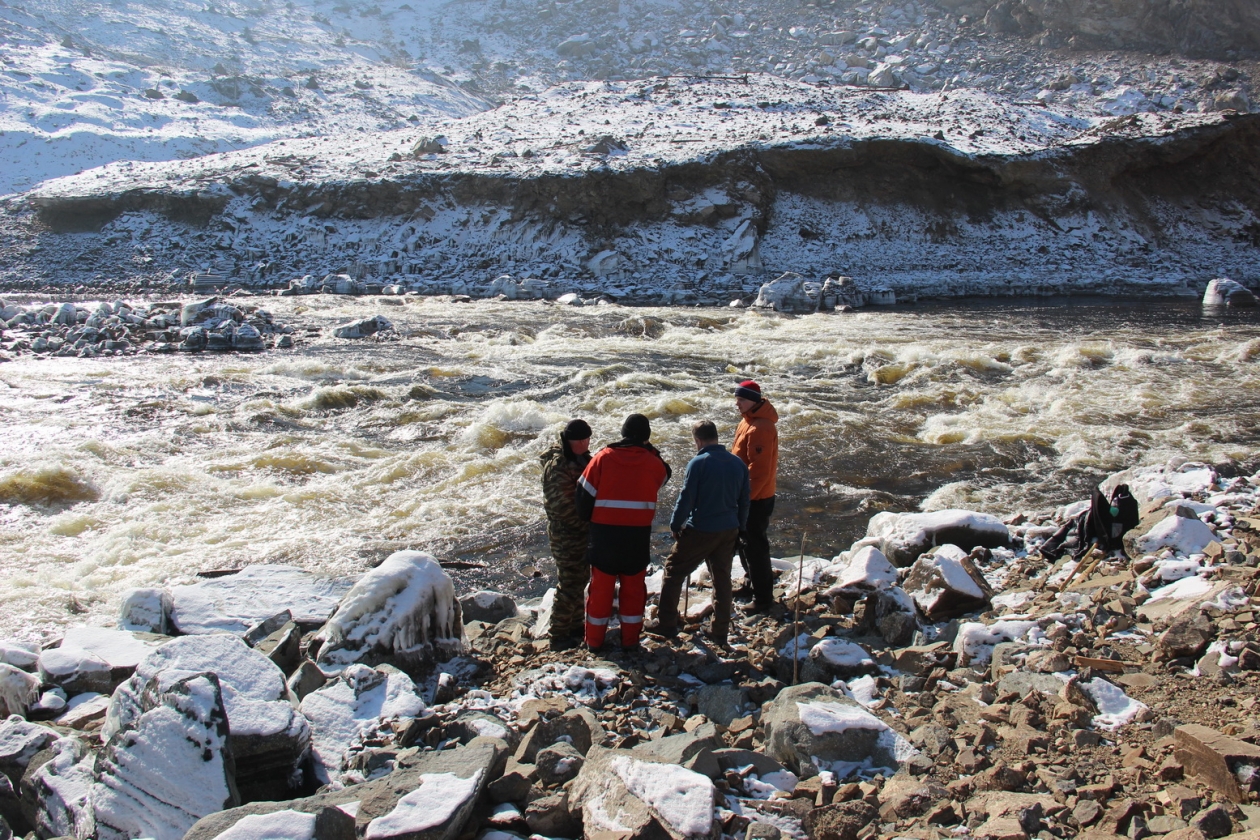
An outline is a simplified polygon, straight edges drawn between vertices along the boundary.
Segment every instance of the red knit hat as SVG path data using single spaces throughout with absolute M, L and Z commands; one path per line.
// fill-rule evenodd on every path
M 760 402 L 763 398 L 760 387 L 758 383 L 750 379 L 742 382 L 733 390 L 735 396 L 755 402 Z

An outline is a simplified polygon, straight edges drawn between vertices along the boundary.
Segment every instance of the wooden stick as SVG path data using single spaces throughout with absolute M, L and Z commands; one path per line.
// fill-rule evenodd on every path
M 688 574 L 685 579 L 684 586 L 684 603 L 682 616 L 680 621 L 680 625 L 685 626 L 688 621 L 689 601 L 690 579 L 690 574 Z
M 794 624 L 794 641 L 793 686 L 799 682 L 799 649 L 800 645 L 799 638 L 800 634 L 799 621 L 803 581 L 804 549 L 806 534 L 803 530 L 801 537 L 798 558 L 798 586 L 795 605 Z

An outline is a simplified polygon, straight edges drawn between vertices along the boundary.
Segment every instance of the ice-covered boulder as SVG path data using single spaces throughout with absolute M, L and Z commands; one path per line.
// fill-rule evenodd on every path
M 766 752 L 803 778 L 815 775 L 826 769 L 843 779 L 861 770 L 884 768 L 886 775 L 892 775 L 901 764 L 915 755 L 916 751 L 905 739 L 861 705 L 840 692 L 820 683 L 806 683 L 784 689 L 764 708 L 762 720 L 766 735 Z
M 338 603 L 353 584 L 349 579 L 320 577 L 296 567 L 280 565 L 258 565 L 248 567 L 235 574 L 173 588 L 170 615 L 173 626 L 181 634 L 200 634 L 224 632 L 242 634 L 255 625 L 287 609 L 293 617 L 305 620 L 324 620 L 334 612 Z
M 580 772 L 569 790 L 569 808 L 581 811 L 583 830 L 588 837 L 601 832 L 616 832 L 636 838 L 667 837 L 677 840 L 694 840 L 719 837 L 722 825 L 714 817 L 717 792 L 711 778 L 680 766 L 648 760 L 624 750 L 614 750 L 593 745 Z
M 384 331 L 393 329 L 392 323 L 383 316 L 377 315 L 369 318 L 339 326 L 334 329 L 334 337 L 345 339 L 358 339 Z
M 118 626 L 121 630 L 167 634 L 171 631 L 170 616 L 172 606 L 171 594 L 164 588 L 135 588 L 126 591 L 122 597 Z
M 1169 548 L 1180 555 L 1188 555 L 1202 552 L 1210 543 L 1220 541 L 1212 529 L 1197 518 L 1182 516 L 1175 513 L 1158 522 L 1144 535 L 1135 538 L 1134 543 L 1140 552 L 1151 553 L 1163 548 Z
M 834 637 L 828 637 L 818 641 L 808 649 L 807 662 L 806 667 L 802 669 L 802 679 L 809 681 L 833 681 L 837 679 L 847 679 L 876 672 L 880 669 L 867 650 L 860 645 L 847 640 Z
M 315 776 L 322 783 L 340 783 L 349 756 L 362 749 L 365 742 L 388 732 L 390 723 L 403 718 L 416 717 L 425 707 L 411 679 L 401 672 L 392 670 L 387 674 L 362 665 L 352 665 L 345 668 L 335 680 L 306 696 L 301 703 L 301 712 L 310 722 L 312 733 L 311 749 Z
M 74 645 L 57 647 L 41 651 L 38 668 L 41 679 L 46 683 L 60 687 L 70 695 L 90 692 L 109 693 L 113 689 L 110 666 L 105 660 L 93 653 Z
M 45 682 L 59 686 L 70 696 L 92 692 L 108 694 L 116 686 L 131 675 L 141 660 L 159 646 L 169 640 L 165 637 L 148 634 L 140 635 L 127 631 L 96 627 L 77 627 L 67 630 L 59 647 L 42 651 L 39 658 L 39 671 Z
M 118 729 L 110 738 L 98 759 L 91 794 L 98 840 L 128 840 L 139 836 L 160 840 L 180 840 L 200 817 L 241 803 L 233 782 L 229 748 L 229 715 L 218 678 L 209 673 L 193 673 L 166 684 L 160 675 L 151 680 L 139 694 L 138 714 Z
M 27 722 L 22 718 L 14 715 L 0 722 L 0 772 L 7 776 L 16 790 L 32 758 L 59 737 L 55 731 L 47 727 Z
M 25 716 L 29 707 L 39 699 L 40 679 L 11 665 L 0 663 L 0 717 L 7 717 L 11 715 Z
M 463 622 L 480 621 L 490 624 L 496 624 L 500 621 L 517 615 L 517 604 L 511 596 L 504 593 L 484 590 L 459 598 Z
M 866 545 L 856 550 L 836 577 L 835 583 L 825 591 L 825 595 L 832 598 L 839 597 L 855 602 L 873 591 L 895 585 L 897 581 L 897 570 L 877 547 Z
M 452 840 L 459 836 L 471 816 L 479 795 L 485 784 L 485 774 L 480 771 L 466 779 L 454 773 L 424 773 L 417 778 L 415 789 L 401 797 L 390 812 L 370 820 L 363 835 L 366 840 Z
M 879 539 L 883 554 L 898 568 L 910 566 L 922 554 L 939 545 L 952 544 L 968 551 L 977 546 L 989 548 L 1006 547 L 1011 544 L 1011 536 L 1008 528 L 1001 520 L 992 515 L 962 510 L 944 510 L 927 513 L 905 513 L 883 512 L 873 517 L 868 524 L 867 537 Z
M 315 642 L 319 647 L 315 662 L 328 672 L 354 663 L 375 664 L 389 662 L 414 672 L 466 650 L 460 607 L 451 579 L 432 556 L 418 551 L 399 551 L 389 556 L 381 565 L 365 574 L 344 597 L 336 611 L 316 636 Z
M 1208 282 L 1202 301 L 1203 305 L 1208 306 L 1254 307 L 1260 304 L 1255 294 L 1237 282 L 1226 278 L 1218 278 Z
M 36 667 L 39 654 L 39 647 L 33 644 L 11 641 L 6 642 L 0 642 L 0 664 L 7 665 L 25 671 L 33 671 Z
M 818 298 L 807 293 L 805 277 L 792 272 L 786 272 L 774 280 L 762 285 L 753 306 L 759 308 L 783 312 L 812 312 L 818 308 Z
M 902 586 L 930 621 L 937 622 L 987 608 L 993 592 L 968 554 L 953 544 L 937 547 L 932 553 L 922 555 L 912 566 Z
M 474 800 L 480 797 L 488 779 L 501 767 L 506 753 L 501 742 L 487 738 L 480 738 L 467 745 L 440 751 L 431 751 L 399 759 L 399 768 L 383 777 L 338 790 L 331 790 L 312 796 L 280 802 L 257 802 L 209 815 L 194 825 L 183 840 L 216 840 L 223 838 L 250 840 L 266 837 L 272 840 L 289 840 L 292 825 L 308 825 L 311 816 L 317 817 L 326 831 L 315 836 L 322 838 L 361 838 L 374 821 L 395 811 L 401 799 L 441 775 L 448 774 L 466 783 L 447 781 L 466 794 L 471 787 Z M 456 838 L 469 829 L 466 808 L 456 806 L 444 823 L 411 836 L 426 838 Z M 275 833 L 259 834 L 258 826 L 277 826 Z M 281 813 L 293 822 L 279 823 Z M 440 789 L 439 785 L 430 788 L 430 796 Z M 460 806 L 468 801 L 464 796 L 459 796 Z M 475 778 L 476 784 L 466 784 Z
M 36 832 L 42 837 L 90 837 L 94 829 L 95 822 L 90 801 L 91 792 L 95 779 L 94 770 L 96 757 L 78 738 L 62 738 L 53 743 L 51 757 L 25 778 L 23 796 L 28 802 Z
M 307 721 L 290 702 L 283 672 L 264 655 L 246 646 L 239 638 L 224 634 L 181 637 L 168 642 L 141 661 L 134 676 L 122 684 L 113 695 L 101 736 L 107 739 L 131 724 L 144 711 L 144 693 L 156 685 L 158 691 L 190 674 L 209 672 L 215 674 L 227 709 L 231 751 L 237 762 L 237 783 L 246 799 L 283 797 L 298 782 L 297 771 L 309 748 L 311 735 Z

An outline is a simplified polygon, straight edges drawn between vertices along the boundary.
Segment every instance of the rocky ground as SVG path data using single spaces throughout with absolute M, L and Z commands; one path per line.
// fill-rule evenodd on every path
M 0 824 L 39 837 L 476 837 L 486 840 L 526 836 L 916 838 L 1249 837 L 1260 827 L 1254 688 L 1260 673 L 1256 615 L 1260 476 L 1226 478 L 1205 465 L 1176 461 L 1111 477 L 1104 488 L 1126 481 L 1142 504 L 1141 523 L 1124 539 L 1131 559 L 1096 551 L 1054 561 L 1037 550 L 1058 527 L 1089 508 L 1085 501 L 1052 512 L 995 517 L 963 511 L 876 515 L 866 537 L 838 557 L 777 559 L 779 605 L 773 614 L 738 617 L 729 648 L 710 643 L 703 628 L 712 606 L 703 573 L 687 591 L 687 629 L 676 641 L 648 635 L 638 649 L 588 652 L 546 639 L 550 597 L 523 606 L 496 592 L 457 597 L 450 580 L 428 555 L 401 551 L 358 580 L 325 580 L 283 566 L 260 566 L 169 590 L 133 590 L 120 609 L 119 629 L 74 628 L 42 644 L 0 643 L 0 754 Z

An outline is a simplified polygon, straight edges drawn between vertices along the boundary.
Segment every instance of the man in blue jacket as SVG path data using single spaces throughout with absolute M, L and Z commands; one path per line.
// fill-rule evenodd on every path
M 676 637 L 679 623 L 678 604 L 684 582 L 703 561 L 708 565 L 714 588 L 715 606 L 709 637 L 717 644 L 726 647 L 732 607 L 731 564 L 738 536 L 746 527 L 749 508 L 750 489 L 748 468 L 741 459 L 726 450 L 719 440 L 715 423 L 705 420 L 694 424 L 693 435 L 698 453 L 687 465 L 684 481 L 669 524 L 677 542 L 665 563 L 665 575 L 658 608 L 658 620 L 651 632 L 664 637 Z

